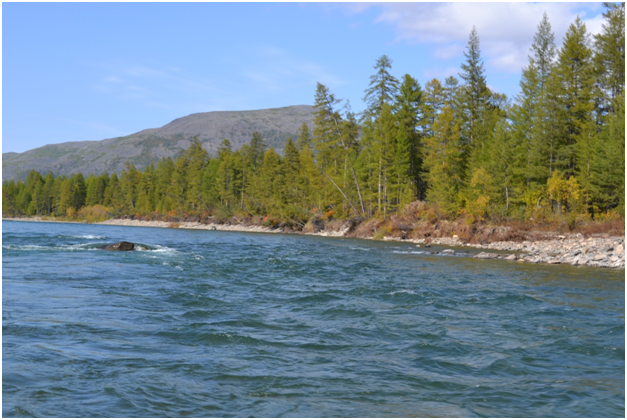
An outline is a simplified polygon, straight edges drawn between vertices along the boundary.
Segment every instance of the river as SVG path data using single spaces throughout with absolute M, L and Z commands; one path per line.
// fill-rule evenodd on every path
M 432 255 L 412 244 L 308 236 L 6 221 L 2 223 L 3 417 L 433 417 L 625 417 L 625 270 L 531 264 L 499 260 L 477 260 L 468 255 Z M 110 252 L 98 248 L 124 239 L 146 246 L 144 251 Z

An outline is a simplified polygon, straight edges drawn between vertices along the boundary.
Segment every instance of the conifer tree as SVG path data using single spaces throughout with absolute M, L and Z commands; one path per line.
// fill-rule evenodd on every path
M 584 187 L 583 196 L 589 202 L 591 150 L 592 152 L 595 133 L 592 114 L 594 108 L 593 97 L 593 85 L 594 77 L 589 36 L 583 23 L 579 17 L 570 26 L 564 38 L 564 44 L 560 51 L 557 65 L 555 71 L 561 83 L 561 91 L 562 103 L 565 109 L 564 129 L 565 133 L 565 143 L 558 152 L 565 179 L 577 173 L 579 184 Z
M 173 209 L 174 207 L 175 198 L 170 191 L 170 187 L 172 180 L 172 175 L 174 171 L 174 163 L 171 157 L 160 159 L 154 173 L 154 197 L 152 200 L 155 204 L 155 211 L 159 213 L 167 213 Z M 113 179 L 112 175 L 110 183 Z
M 184 155 L 186 160 L 185 176 L 187 181 L 186 198 L 190 212 L 197 212 L 203 207 L 202 186 L 202 180 L 204 169 L 207 163 L 209 156 L 207 152 L 195 136 L 190 146 L 186 151 Z
M 315 96 L 315 102 L 314 106 L 315 110 L 314 117 L 313 142 L 315 148 L 318 153 L 317 159 L 319 164 L 323 169 L 332 166 L 336 169 L 338 160 L 337 152 L 345 146 L 341 142 L 341 137 L 340 126 L 341 118 L 339 113 L 335 108 L 340 101 L 332 94 L 326 86 L 318 83 Z
M 64 215 L 67 213 L 68 209 L 72 207 L 74 200 L 73 194 L 74 192 L 72 183 L 70 179 L 66 178 L 62 182 L 60 194 L 59 201 L 57 205 L 57 215 Z
M 154 199 L 155 197 L 154 192 L 155 188 L 154 165 L 151 163 L 145 170 L 141 177 L 137 190 L 137 210 L 142 214 L 146 215 L 153 211 L 154 211 L 155 205 Z
M 491 94 L 487 86 L 484 71 L 480 47 L 479 38 L 475 27 L 473 26 L 469 39 L 466 51 L 464 53 L 466 60 L 461 66 L 462 70 L 460 76 L 465 83 L 460 89 L 463 117 L 463 123 L 460 128 L 462 132 L 463 141 L 472 148 L 482 148 L 482 143 L 485 139 L 486 127 L 486 115 Z
M 122 173 L 119 181 L 119 185 L 123 199 L 122 203 L 121 203 L 123 211 L 130 213 L 135 210 L 137 201 L 137 188 L 141 179 L 141 174 L 132 163 L 127 162 L 125 165 L 125 169 Z
M 55 181 L 54 176 L 52 172 L 48 172 L 48 173 L 44 179 L 44 187 L 43 191 L 45 199 L 44 206 L 46 216 L 47 215 L 51 215 L 53 211 L 54 207 L 54 185 Z
M 461 137 L 458 123 L 454 121 L 454 114 L 450 106 L 445 106 L 438 115 L 433 126 L 433 135 L 425 140 L 425 147 L 426 151 L 425 166 L 428 181 L 427 200 L 437 204 L 448 214 L 453 214 L 459 209 L 458 194 L 462 185 L 462 151 Z
M 301 152 L 306 146 L 310 148 L 312 147 L 312 139 L 310 130 L 306 122 L 303 122 L 298 132 L 296 145 Z
M 77 211 L 85 205 L 86 187 L 85 180 L 83 174 L 79 172 L 79 173 L 71 175 L 71 178 L 73 189 L 72 207 Z
M 296 203 L 300 201 L 300 194 L 301 194 L 299 182 L 300 160 L 300 154 L 299 150 L 293 142 L 290 136 L 284 148 L 283 166 L 282 171 L 284 175 L 284 188 L 283 195 L 287 203 Z M 306 143 L 302 146 L 307 147 Z
M 426 83 L 425 86 L 423 108 L 423 124 L 421 125 L 421 129 L 423 138 L 430 137 L 433 135 L 432 131 L 432 127 L 439 113 L 444 106 L 447 100 L 447 95 L 445 90 L 440 81 L 434 78 Z
M 365 95 L 363 99 L 368 107 L 364 113 L 364 118 L 368 119 L 376 118 L 382 110 L 384 104 L 391 104 L 398 92 L 399 86 L 399 81 L 388 72 L 391 68 L 392 62 L 387 55 L 383 55 L 377 59 L 374 69 L 378 72 L 371 76 L 369 86 L 365 91 Z
M 625 212 L 625 95 L 624 91 L 614 100 L 613 111 L 609 115 L 596 143 L 593 156 L 591 181 L 594 200 L 600 211 L 606 212 L 615 208 L 624 218 Z
M 117 174 L 113 173 L 111 176 L 109 184 L 105 191 L 105 201 L 104 205 L 112 208 L 113 214 L 117 216 L 123 214 L 125 210 L 125 198 L 123 194 Z M 61 213 L 65 211 L 64 208 L 62 212 L 59 208 L 57 212 Z
M 394 104 L 395 115 L 398 122 L 397 153 L 397 168 L 398 182 L 407 182 L 411 184 L 409 190 L 405 195 L 423 197 L 425 192 L 426 186 L 422 177 L 422 138 L 419 127 L 423 121 L 423 95 L 421 87 L 417 81 L 407 73 L 404 77 Z
M 596 54 L 594 59 L 596 82 L 601 97 L 597 102 L 599 118 L 603 118 L 608 114 L 613 112 L 613 101 L 624 91 L 625 85 L 625 2 L 622 3 L 604 3 L 606 10 L 603 14 L 606 20 L 602 27 L 602 33 L 595 35 L 595 44 Z
M 534 36 L 534 41 L 531 48 L 533 56 L 529 58 L 534 61 L 538 74 L 538 82 L 541 91 L 549 76 L 554 64 L 556 53 L 556 48 L 554 40 L 554 35 L 546 12 L 544 12 L 542 19 L 538 26 L 537 30 Z

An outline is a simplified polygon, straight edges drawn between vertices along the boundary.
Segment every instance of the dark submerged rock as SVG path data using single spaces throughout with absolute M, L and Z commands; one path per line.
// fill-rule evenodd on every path
M 101 248 L 101 249 L 105 250 L 114 251 L 130 251 L 136 249 L 136 247 L 134 243 L 126 242 L 127 241 L 123 241 L 116 243 L 107 245 Z

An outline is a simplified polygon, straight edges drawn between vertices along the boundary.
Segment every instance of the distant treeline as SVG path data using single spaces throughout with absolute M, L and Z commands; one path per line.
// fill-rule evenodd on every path
M 103 206 L 110 215 L 149 215 L 154 212 L 173 215 L 268 215 L 301 224 L 315 217 L 361 218 L 386 217 L 403 209 L 414 200 L 426 201 L 432 210 L 449 218 L 466 217 L 470 222 L 490 218 L 538 218 L 549 215 L 624 216 L 625 196 L 625 3 L 605 5 L 603 31 L 592 38 L 579 18 L 568 28 L 562 47 L 557 49 L 546 13 L 540 23 L 520 83 L 521 91 L 513 101 L 487 87 L 477 31 L 472 30 L 458 78 L 451 76 L 442 81 L 433 78 L 423 86 L 408 73 L 399 80 L 390 73 L 392 61 L 385 55 L 378 59 L 363 99 L 367 109 L 357 116 L 321 83 L 316 86 L 314 127 L 303 124 L 295 141 L 288 140 L 282 156 L 267 146 L 257 132 L 247 144 L 234 151 L 225 139 L 215 156 L 209 156 L 197 140 L 176 159 L 166 158 L 140 172 L 131 164 L 119 175 L 55 177 L 32 171 L 25 182 L 3 181 L 3 215 L 51 215 L 74 216 L 85 208 Z

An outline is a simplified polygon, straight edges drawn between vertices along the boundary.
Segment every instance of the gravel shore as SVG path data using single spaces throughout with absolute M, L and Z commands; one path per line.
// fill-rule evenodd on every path
M 461 246 L 501 251 L 508 251 L 508 253 L 488 252 L 477 253 L 473 258 L 492 259 L 503 259 L 524 262 L 554 264 L 565 264 L 606 268 L 625 268 L 625 250 L 624 237 L 590 237 L 586 239 L 580 234 L 566 236 L 562 234 L 553 240 L 537 241 L 509 242 L 494 242 L 486 245 L 462 243 L 457 238 L 435 238 L 430 242 L 434 244 L 454 246 Z
M 584 238 L 580 233 L 572 235 L 562 235 L 550 240 L 514 242 L 493 242 L 489 244 L 476 244 L 464 243 L 455 236 L 448 238 L 436 238 L 412 240 L 406 240 L 402 242 L 412 242 L 420 246 L 428 247 L 432 245 L 476 248 L 502 252 L 482 252 L 475 254 L 473 258 L 486 259 L 502 259 L 520 262 L 555 264 L 568 264 L 576 266 L 587 266 L 592 267 L 625 269 L 625 241 L 623 237 L 614 237 L 604 236 Z M 207 230 L 270 233 L 285 233 L 282 229 L 252 225 L 248 226 L 240 224 L 206 224 L 195 222 L 189 222 L 173 223 L 161 221 L 148 221 L 124 219 L 111 219 L 96 224 L 122 226 L 173 228 Z M 331 237 L 344 237 L 350 228 L 348 226 L 338 230 L 328 230 L 307 234 L 311 235 Z M 35 217 L 33 218 L 7 218 L 2 220 L 46 222 L 55 222 L 51 220 L 45 220 Z M 440 252 L 444 254 L 455 254 L 456 250 L 448 249 Z M 387 240 L 399 240 L 394 238 L 383 238 Z

